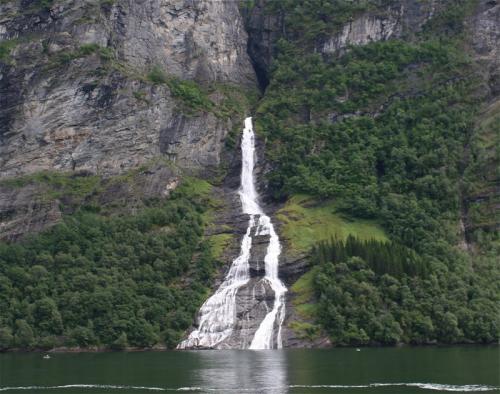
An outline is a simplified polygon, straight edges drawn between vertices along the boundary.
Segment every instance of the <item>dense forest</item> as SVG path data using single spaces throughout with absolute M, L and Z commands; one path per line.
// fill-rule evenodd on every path
M 486 110 L 483 75 L 471 52 L 467 20 L 477 3 L 473 0 L 445 0 L 422 28 L 393 38 L 328 52 L 323 48 L 343 27 L 365 13 L 381 16 L 394 1 L 368 0 L 281 0 L 277 1 L 240 1 L 242 13 L 248 16 L 254 7 L 263 5 L 266 16 L 280 24 L 259 102 L 247 86 L 190 80 L 211 70 L 198 65 L 181 79 L 148 59 L 146 72 L 128 74 L 137 79 L 129 88 L 134 101 L 127 101 L 113 117 L 119 125 L 124 113 L 144 109 L 137 122 L 151 118 L 163 126 L 156 137 L 135 143 L 135 133 L 125 139 L 134 153 L 136 146 L 166 145 L 153 152 L 166 157 L 180 143 L 190 156 L 210 156 L 221 147 L 220 169 L 196 168 L 215 185 L 230 172 L 226 153 L 237 151 L 241 123 L 226 123 L 236 112 L 241 118 L 254 105 L 254 123 L 266 165 L 257 172 L 273 206 L 294 206 L 296 211 L 276 215 L 277 229 L 322 222 L 297 248 L 305 255 L 307 283 L 308 314 L 301 316 L 312 337 L 324 334 L 337 346 L 455 343 L 493 343 L 499 340 L 500 281 L 498 219 L 494 194 L 499 153 L 500 109 Z M 62 216 L 56 225 L 12 242 L 0 242 L 0 349 L 49 349 L 60 346 L 119 350 L 130 348 L 175 347 L 192 323 L 200 306 L 209 294 L 213 277 L 221 270 L 220 252 L 227 244 L 215 244 L 206 236 L 213 206 L 210 183 L 182 175 L 179 185 L 166 198 L 130 195 L 107 204 L 110 194 L 149 171 L 139 169 L 106 178 L 88 173 L 50 171 L 0 180 L 0 186 L 10 191 L 27 186 L 39 191 L 34 204 L 57 203 Z M 112 71 L 118 64 L 111 49 L 92 42 L 51 54 L 49 41 L 40 42 L 40 50 L 59 67 L 79 63 L 83 69 L 98 59 Z M 116 101 L 122 103 L 123 85 L 108 80 L 96 106 L 103 109 L 97 118 L 105 118 L 112 90 L 116 90 Z M 168 61 L 181 53 L 189 53 L 189 63 L 201 57 L 208 48 L 197 48 L 189 32 L 183 49 L 164 54 Z M 154 112 L 162 113 L 160 92 L 178 102 L 168 123 Z M 0 60 L 6 66 L 16 46 L 17 38 L 0 44 Z M 344 224 L 339 238 L 319 239 L 326 228 Z M 51 0 L 43 0 L 30 10 L 50 15 Z M 115 1 L 100 1 L 105 16 Z M 287 234 L 279 234 L 293 253 L 294 246 Z M 39 147 L 54 142 L 35 135 Z M 74 25 L 88 23 L 87 14 Z M 24 133 L 15 149 L 25 145 Z M 353 228 L 366 230 L 361 238 Z M 70 153 L 73 170 L 78 163 Z M 178 168 L 170 160 L 162 165 Z M 140 190 L 144 182 L 129 187 Z M 54 147 L 67 143 L 56 139 Z M 5 84 L 4 92 L 16 89 Z M 98 85 L 83 85 L 91 91 Z M 116 188 L 103 187 L 115 183 Z
M 320 244 L 314 249 L 312 254 L 317 272 L 315 280 L 316 289 L 319 299 L 318 320 L 325 328 L 335 344 L 348 345 L 382 344 L 393 345 L 401 342 L 415 344 L 471 342 L 488 343 L 496 341 L 498 330 L 494 320 L 497 308 L 494 292 L 488 290 L 488 278 L 483 279 L 468 272 L 433 273 L 426 265 L 427 261 L 401 245 L 374 241 L 362 242 L 349 236 L 345 242 L 337 240 Z
M 16 243 L 0 243 L 0 348 L 47 349 L 59 346 L 104 347 L 119 349 L 160 345 L 175 347 L 182 334 L 192 323 L 192 318 L 206 296 L 209 282 L 216 264 L 210 243 L 202 238 L 209 201 L 207 183 L 186 179 L 168 199 L 153 199 L 144 201 L 145 206 L 135 214 L 105 210 L 94 203 L 83 204 L 76 212 L 65 216 L 63 222 L 40 234 Z M 88 188 L 88 178 L 84 177 L 68 182 L 71 176 L 57 175 L 58 185 L 54 192 L 93 194 L 96 187 Z M 37 177 L 38 181 L 49 181 L 55 177 Z
M 317 245 L 313 257 L 322 250 L 325 257 L 312 259 L 316 274 L 315 289 L 319 305 L 317 319 L 335 344 L 463 342 L 495 342 L 498 337 L 498 262 L 499 240 L 495 225 L 477 226 L 461 233 L 459 222 L 463 221 L 464 191 L 477 188 L 477 181 L 495 168 L 485 166 L 485 151 L 465 163 L 466 150 L 477 145 L 476 121 L 482 101 L 478 68 L 469 55 L 465 20 L 475 5 L 474 1 L 448 2 L 444 10 L 428 21 L 419 33 L 409 32 L 406 37 L 354 47 L 335 55 L 326 55 L 319 50 L 329 35 L 361 12 L 371 9 L 376 11 L 380 4 L 375 1 L 358 2 L 309 0 L 300 4 L 293 1 L 270 2 L 267 11 L 281 16 L 286 32 L 279 42 L 266 93 L 258 108 L 258 129 L 267 142 L 267 153 L 272 169 L 267 177 L 275 200 L 284 200 L 296 194 L 306 194 L 320 201 L 334 201 L 338 212 L 353 218 L 372 219 L 381 224 L 394 244 L 417 257 L 409 262 L 421 265 L 412 269 L 418 276 L 401 269 L 381 271 L 391 265 L 391 247 L 383 253 L 370 253 L 375 244 L 355 244 L 361 252 L 345 254 L 343 244 Z M 473 241 L 476 246 L 465 249 L 457 245 Z M 345 255 L 339 259 L 327 250 Z M 403 256 L 399 250 L 397 259 L 407 259 Z

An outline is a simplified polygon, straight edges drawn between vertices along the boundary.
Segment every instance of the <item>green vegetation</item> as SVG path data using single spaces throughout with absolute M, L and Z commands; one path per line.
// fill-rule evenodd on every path
M 294 297 L 292 302 L 301 318 L 308 319 L 314 318 L 317 311 L 317 305 L 313 303 L 315 295 L 314 286 L 314 282 L 317 272 L 316 266 L 300 277 L 293 285 L 290 289 L 294 296 Z
M 310 250 L 317 242 L 327 240 L 334 238 L 345 239 L 349 235 L 353 235 L 364 240 L 375 239 L 384 241 L 388 239 L 381 227 L 371 220 L 355 219 L 349 218 L 345 215 L 340 215 L 334 202 L 330 201 L 320 202 L 315 201 L 312 197 L 304 195 L 295 195 L 289 199 L 284 207 L 278 212 L 277 217 L 283 225 L 282 232 L 283 236 L 288 242 L 288 246 L 297 251 L 306 252 Z
M 101 60 L 105 62 L 110 61 L 114 58 L 114 54 L 111 48 L 101 46 L 92 42 L 91 44 L 84 44 L 74 51 L 60 52 L 54 55 L 50 62 L 49 67 L 56 67 L 67 64 L 76 59 L 82 58 L 96 54 L 100 57 Z
M 376 10 L 383 2 L 375 0 L 306 0 L 298 2 L 295 0 L 281 0 L 279 1 L 272 1 L 266 4 L 268 12 L 281 16 L 287 33 L 287 37 L 297 42 L 302 46 L 306 48 L 312 48 L 313 43 L 323 37 L 336 32 L 346 23 L 352 20 L 353 17 L 364 11 L 370 10 Z M 253 2 L 247 2 L 243 7 L 253 7 Z
M 56 346 L 101 346 L 120 349 L 130 346 L 146 347 L 161 344 L 171 347 L 175 346 L 184 330 L 190 325 L 193 316 L 205 298 L 217 260 L 213 256 L 211 243 L 203 238 L 206 212 L 210 205 L 210 184 L 188 177 L 166 200 L 155 199 L 144 201 L 144 206 L 134 214 L 126 213 L 105 214 L 94 204 L 84 204 L 72 214 L 65 216 L 63 222 L 42 233 L 14 244 L 0 243 L 0 304 L 6 306 L 0 310 L 0 349 L 13 348 L 50 348 Z M 62 194 L 70 193 L 91 195 L 96 182 L 92 176 L 86 182 L 59 174 L 40 174 L 11 185 L 17 187 L 26 182 L 44 182 Z
M 233 238 L 233 235 L 229 233 L 222 233 L 220 234 L 216 234 L 209 237 L 209 240 L 211 244 L 212 250 L 212 255 L 217 259 L 221 258 L 223 253 Z
M 363 241 L 351 235 L 345 241 L 336 239 L 320 242 L 312 249 L 312 258 L 315 264 L 323 264 L 327 262 L 332 262 L 336 264 L 342 263 L 352 257 L 358 257 L 364 260 L 370 268 L 373 271 L 378 275 L 388 274 L 400 278 L 402 275 L 428 277 L 428 268 L 426 262 L 421 260 L 414 251 L 403 246 L 389 242 L 382 242 L 374 240 Z
M 228 84 L 213 83 L 209 86 L 203 86 L 192 80 L 183 80 L 165 73 L 161 67 L 155 65 L 146 76 L 146 80 L 155 85 L 160 85 L 164 84 L 168 86 L 172 95 L 179 103 L 180 110 L 185 114 L 189 116 L 202 112 L 212 112 L 215 116 L 225 119 L 238 115 L 242 117 L 247 109 L 256 101 L 257 93 Z M 231 134 L 229 145 L 234 145 L 235 136 Z
M 312 341 L 318 337 L 321 329 L 318 325 L 313 324 L 305 322 L 294 321 L 290 323 L 290 328 L 294 331 L 298 338 L 305 339 Z
M 306 339 L 311 341 L 317 338 L 321 332 L 321 328 L 319 325 L 311 323 L 311 321 L 315 320 L 318 312 L 318 308 L 315 291 L 314 283 L 317 273 L 317 267 L 313 267 L 312 269 L 300 277 L 293 285 L 290 289 L 292 304 L 297 314 L 297 318 L 290 323 L 290 327 L 299 338 Z
M 168 80 L 168 78 L 166 74 L 160 67 L 156 66 L 148 73 L 147 78 L 151 83 L 156 84 L 166 84 Z
M 415 344 L 476 342 L 489 343 L 495 342 L 498 336 L 497 316 L 498 306 L 496 299 L 499 293 L 488 283 L 494 271 L 494 266 L 479 273 L 465 272 L 438 272 L 425 277 L 402 274 L 397 278 L 388 274 L 376 274 L 368 263 L 359 257 L 350 257 L 342 262 L 326 262 L 320 265 L 315 281 L 315 286 L 319 301 L 317 318 L 336 345 L 353 345 L 378 344 L 391 345 L 402 342 Z M 460 267 L 465 261 L 456 263 Z
M 200 88 L 200 86 L 193 81 L 187 80 L 181 80 L 177 78 L 168 76 L 160 67 L 156 66 L 147 74 L 147 79 L 154 84 L 167 84 L 173 97 L 174 97 L 180 101 L 182 110 L 187 114 L 191 114 L 201 111 L 210 111 L 213 107 L 214 103 L 209 99 L 207 93 Z
M 42 197 L 45 199 L 52 199 L 59 198 L 63 196 L 76 197 L 84 197 L 99 190 L 101 179 L 100 177 L 83 173 L 71 173 L 51 172 L 45 171 L 14 178 L 10 178 L 0 181 L 0 185 L 16 188 L 22 187 L 29 184 L 48 185 L 47 193 Z
M 10 62 L 10 55 L 12 50 L 17 46 L 19 40 L 13 39 L 9 40 L 5 40 L 0 42 L 0 61 L 6 63 Z
M 340 55 L 320 55 L 323 43 L 346 22 L 367 9 L 372 13 L 384 12 L 384 6 L 378 1 L 308 0 L 303 2 L 285 1 L 269 3 L 267 10 L 284 20 L 283 38 L 278 42 L 277 56 L 272 66 L 269 86 L 257 109 L 256 130 L 266 140 L 267 156 L 271 170 L 268 176 L 269 187 L 275 199 L 288 202 L 278 216 L 282 222 L 284 239 L 295 249 L 303 252 L 311 249 L 317 242 L 337 238 L 336 245 L 318 245 L 316 249 L 345 249 L 341 242 L 349 233 L 365 242 L 356 242 L 362 253 L 348 253 L 340 260 L 331 255 L 312 262 L 316 268 L 311 276 L 300 278 L 296 285 L 300 288 L 297 307 L 307 308 L 315 300 L 320 300 L 312 313 L 336 344 L 460 342 L 495 342 L 498 337 L 498 305 L 500 294 L 495 278 L 499 277 L 497 219 L 492 214 L 495 204 L 492 191 L 494 179 L 485 174 L 494 174 L 498 161 L 494 159 L 495 109 L 490 109 L 487 116 L 478 112 L 480 104 L 476 90 L 480 76 L 466 52 L 464 18 L 470 11 L 474 1 L 447 2 L 443 12 L 437 13 L 424 27 L 421 33 L 412 32 L 405 40 L 389 40 L 352 48 Z M 465 210 L 467 236 L 477 244 L 467 252 L 457 246 L 465 240 L 459 224 Z M 411 272 L 403 266 L 409 256 L 424 268 Z M 315 296 L 299 297 L 304 287 Z M 484 115 L 482 124 L 475 125 L 477 115 Z M 471 153 L 471 160 L 464 164 L 467 148 Z
M 495 191 L 497 184 L 497 177 L 500 172 L 500 101 L 497 101 L 484 110 L 479 117 L 480 121 L 476 127 L 476 131 L 469 144 L 469 161 L 464 172 L 465 181 L 463 186 L 466 197 L 464 207 L 467 211 L 468 221 L 466 225 L 473 240 L 487 249 L 489 244 L 496 242 L 498 248 L 500 244 L 500 239 L 495 238 L 495 229 L 500 219 L 496 208 L 500 202 L 500 196 Z
M 210 111 L 214 104 L 208 97 L 208 96 L 199 86 L 196 82 L 189 80 L 181 80 L 176 78 L 172 78 L 167 82 L 173 96 L 180 100 L 182 103 L 185 111 L 192 111 L 196 112 L 201 111 Z

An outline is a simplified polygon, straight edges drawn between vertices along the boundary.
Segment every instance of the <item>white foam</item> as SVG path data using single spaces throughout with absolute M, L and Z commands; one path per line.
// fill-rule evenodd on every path
M 149 386 L 105 385 L 107 384 L 75 384 L 51 386 L 22 386 L 0 387 L 0 391 L 40 390 L 69 389 L 79 388 L 86 389 L 130 390 L 159 391 L 170 391 L 187 392 L 191 391 L 210 392 L 271 392 L 275 390 L 302 389 L 343 389 L 389 387 L 416 387 L 425 390 L 429 390 L 447 392 L 485 392 L 500 391 L 500 387 L 494 386 L 473 384 L 467 385 L 459 385 L 432 383 L 369 383 L 371 384 L 349 385 L 326 384 L 318 385 L 295 385 L 271 386 L 252 388 L 229 388 L 201 387 L 197 386 L 191 387 L 166 388 Z
M 237 323 L 236 312 L 236 297 L 238 290 L 250 281 L 249 265 L 252 243 L 251 228 L 256 227 L 256 235 L 269 235 L 270 239 L 264 260 L 265 264 L 265 276 L 263 280 L 268 282 L 275 295 L 273 307 L 262 320 L 250 344 L 250 349 L 282 348 L 281 328 L 285 315 L 285 309 L 284 302 L 287 289 L 278 276 L 279 256 L 281 252 L 280 241 L 269 216 L 265 215 L 258 202 L 258 194 L 255 187 L 254 177 L 255 155 L 255 138 L 251 117 L 245 119 L 245 126 L 243 132 L 241 147 L 242 157 L 241 184 L 239 192 L 243 213 L 250 215 L 246 233 L 242 239 L 240 255 L 234 260 L 223 282 L 212 296 L 207 299 L 200 309 L 198 317 L 199 321 L 198 328 L 192 332 L 188 337 L 178 345 L 178 349 L 194 348 L 198 347 L 209 348 L 227 347 L 222 342 L 230 337 Z M 248 342 L 245 337 L 238 346 L 242 348 L 248 346 Z M 278 330 L 274 336 L 275 326 Z

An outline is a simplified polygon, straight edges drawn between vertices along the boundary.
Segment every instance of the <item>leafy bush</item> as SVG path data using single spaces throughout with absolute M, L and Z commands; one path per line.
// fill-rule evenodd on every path
M 188 80 L 182 80 L 175 78 L 168 79 L 168 85 L 173 96 L 181 100 L 185 109 L 195 111 L 201 111 L 199 110 L 209 111 L 213 106 L 213 102 L 209 99 L 207 95 L 199 86 L 196 82 Z
M 162 84 L 167 83 L 168 79 L 167 76 L 161 68 L 157 66 L 156 66 L 147 74 L 147 79 L 154 84 Z
M 103 62 L 108 62 L 114 58 L 114 53 L 112 48 L 107 47 L 103 47 L 95 43 L 88 44 L 84 44 L 74 51 L 62 52 L 55 54 L 51 62 L 51 66 L 58 66 L 62 64 L 67 64 L 76 59 L 82 58 L 96 54 L 100 57 Z
M 10 56 L 11 52 L 16 46 L 18 42 L 17 40 L 13 39 L 9 40 L 5 40 L 0 42 L 0 61 L 4 62 L 8 62 L 10 60 Z

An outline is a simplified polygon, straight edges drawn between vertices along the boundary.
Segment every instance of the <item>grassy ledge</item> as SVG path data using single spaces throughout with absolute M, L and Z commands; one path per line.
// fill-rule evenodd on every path
M 307 252 L 317 242 L 333 238 L 346 239 L 349 234 L 364 240 L 374 239 L 380 241 L 388 241 L 388 238 L 384 231 L 375 221 L 358 219 L 352 219 L 338 213 L 334 201 L 318 202 L 311 197 L 306 195 L 295 195 L 289 199 L 285 206 L 278 212 L 277 217 L 280 222 L 283 223 L 282 234 L 293 251 L 302 252 Z

